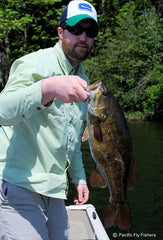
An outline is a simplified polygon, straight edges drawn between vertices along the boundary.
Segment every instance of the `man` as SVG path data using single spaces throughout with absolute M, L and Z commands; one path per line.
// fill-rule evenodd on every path
M 97 16 L 96 11 L 92 5 L 85 1 L 71 1 L 62 13 L 58 30 L 59 42 L 52 48 L 41 50 L 23 57 L 15 61 L 12 65 L 8 81 L 4 90 L 0 95 L 0 205 L 0 239 L 17 240 L 57 240 L 68 239 L 68 221 L 64 203 L 67 193 L 67 170 L 68 170 L 77 189 L 77 196 L 74 201 L 78 205 L 86 203 L 89 196 L 89 191 L 87 186 L 86 179 L 81 156 L 80 145 L 83 122 L 87 109 L 87 96 L 85 89 L 88 83 L 88 80 L 82 69 L 81 63 L 89 54 L 93 46 L 94 40 L 98 32 Z

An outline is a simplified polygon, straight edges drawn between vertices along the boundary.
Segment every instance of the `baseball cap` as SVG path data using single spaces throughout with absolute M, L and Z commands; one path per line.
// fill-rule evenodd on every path
M 64 22 L 70 26 L 74 26 L 75 25 L 79 22 L 84 19 L 91 19 L 95 26 L 98 28 L 97 13 L 95 9 L 89 2 L 82 0 L 72 0 L 74 1 L 70 1 L 69 3 L 64 9 L 61 15 L 60 22 L 61 25 Z

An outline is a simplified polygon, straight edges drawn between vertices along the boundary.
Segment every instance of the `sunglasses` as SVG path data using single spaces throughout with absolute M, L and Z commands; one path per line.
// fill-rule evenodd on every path
M 95 38 L 97 36 L 98 32 L 97 30 L 92 27 L 90 27 L 86 28 L 80 25 L 70 26 L 66 24 L 66 26 L 65 24 L 62 28 L 65 30 L 66 29 L 71 33 L 74 35 L 80 35 L 84 32 L 86 32 L 87 37 L 91 38 Z

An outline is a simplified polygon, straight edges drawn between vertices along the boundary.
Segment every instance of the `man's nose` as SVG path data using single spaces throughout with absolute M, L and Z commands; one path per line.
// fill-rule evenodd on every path
M 84 30 L 82 34 L 80 34 L 79 38 L 80 36 L 80 40 L 85 41 L 87 39 L 87 35 L 85 31 Z

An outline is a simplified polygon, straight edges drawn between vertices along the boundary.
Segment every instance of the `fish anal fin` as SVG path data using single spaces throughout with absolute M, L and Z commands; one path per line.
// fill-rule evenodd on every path
M 89 139 L 88 128 L 89 127 L 86 127 L 83 133 L 82 138 L 82 142 L 84 142 L 88 140 Z
M 110 201 L 107 207 L 106 211 L 104 215 L 103 223 L 105 228 L 111 228 L 109 227 L 117 225 L 120 229 L 129 230 L 131 226 L 131 221 L 130 210 L 129 206 L 127 202 L 123 203 L 112 203 Z
M 102 131 L 100 125 L 94 125 L 93 128 L 94 134 L 94 138 L 95 136 L 96 141 L 101 142 L 103 142 L 103 136 Z
M 129 177 L 127 186 L 129 190 L 131 190 L 135 188 L 138 182 L 138 167 L 137 162 L 135 156 L 133 156 L 132 159 L 132 161 L 130 169 Z
M 90 182 L 93 187 L 97 187 L 104 188 L 106 187 L 106 185 L 105 181 L 101 175 L 96 168 L 91 174 L 90 178 Z

